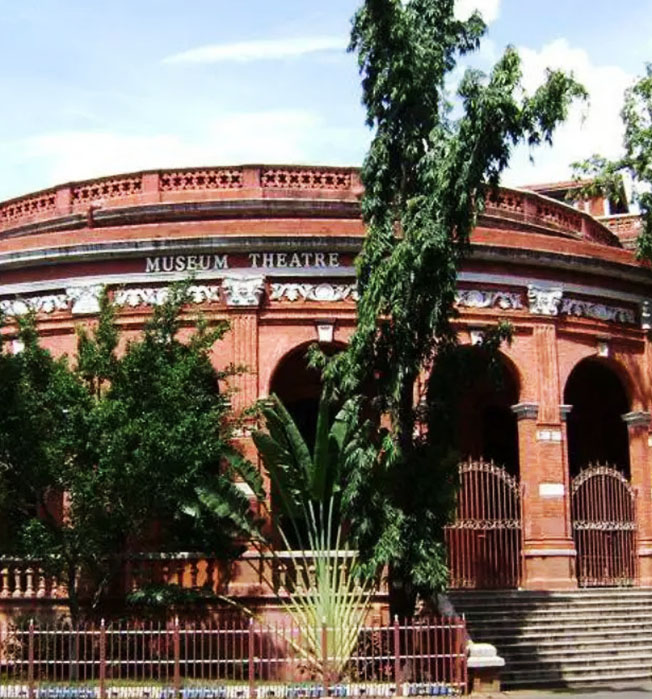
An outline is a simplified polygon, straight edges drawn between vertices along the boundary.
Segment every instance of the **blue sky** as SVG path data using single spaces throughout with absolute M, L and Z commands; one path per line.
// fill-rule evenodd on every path
M 0 0 L 4 25 L 0 45 L 0 89 L 4 97 L 0 118 L 0 200 L 67 181 L 148 168 L 254 162 L 360 164 L 370 137 L 364 125 L 355 59 L 344 51 L 357 0 L 282 0 L 273 4 L 267 0 L 112 0 Z M 473 63 L 487 68 L 509 42 L 522 50 L 526 87 L 534 89 L 546 65 L 574 70 L 591 91 L 591 106 L 576 109 L 567 125 L 560 130 L 554 147 L 536 151 L 533 166 L 526 151 L 516 152 L 507 183 L 544 182 L 568 177 L 568 162 L 597 151 L 615 156 L 621 137 L 619 110 L 624 89 L 652 58 L 652 0 L 547 0 L 458 0 L 461 14 L 477 4 L 489 22 L 489 34 Z

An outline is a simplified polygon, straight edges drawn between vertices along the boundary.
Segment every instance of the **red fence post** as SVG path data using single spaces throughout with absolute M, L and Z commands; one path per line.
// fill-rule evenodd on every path
M 249 699 L 255 699 L 255 687 L 254 664 L 254 660 L 255 656 L 254 651 L 254 639 L 255 639 L 253 623 L 254 623 L 252 617 L 249 621 L 248 642 L 248 671 L 249 693 Z
M 174 663 L 174 680 L 173 678 L 174 686 L 175 696 L 180 697 L 181 690 L 180 667 L 180 644 L 179 621 L 178 617 L 175 617 L 173 631 L 173 641 Z
M 105 685 L 106 675 L 106 635 L 105 620 L 102 618 L 100 628 L 99 651 L 99 683 L 100 699 L 106 699 L 106 689 Z
M 28 647 L 28 695 L 29 699 L 34 699 L 35 692 L 34 691 L 34 622 L 32 618 L 29 624 Z
M 400 647 L 400 632 L 398 615 L 394 615 L 393 634 L 394 656 L 394 681 L 396 685 L 396 696 L 402 696 L 402 689 L 400 685 L 401 664 Z

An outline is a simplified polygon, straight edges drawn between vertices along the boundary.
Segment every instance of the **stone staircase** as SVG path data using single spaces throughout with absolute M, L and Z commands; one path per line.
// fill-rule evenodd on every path
M 571 592 L 487 591 L 456 591 L 448 593 L 457 613 L 465 615 L 472 641 L 492 643 L 506 662 L 501 678 L 504 689 L 519 689 L 543 687 L 565 687 L 576 688 L 637 683 L 641 685 L 652 681 L 652 589 L 621 588 L 617 589 L 594 589 Z

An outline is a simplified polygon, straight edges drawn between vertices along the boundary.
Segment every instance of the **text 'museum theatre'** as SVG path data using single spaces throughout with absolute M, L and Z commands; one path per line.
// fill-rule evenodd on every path
M 473 252 L 459 275 L 458 324 L 462 351 L 472 352 L 483 327 L 507 319 L 514 327 L 513 342 L 502 349 L 503 381 L 479 380 L 460 401 L 456 438 L 464 460 L 457 519 L 447 531 L 453 587 L 521 587 L 546 590 L 598 585 L 652 585 L 652 473 L 650 456 L 652 273 L 631 252 L 639 219 L 627 213 L 610 214 L 596 201 L 575 208 L 563 202 L 563 186 L 503 190 L 490 198 L 472 238 Z M 358 172 L 350 168 L 244 166 L 135 173 L 64 185 L 0 204 L 0 307 L 11 316 L 31 307 L 37 311 L 43 344 L 56 353 L 75 354 L 75 326 L 97 315 L 100 289 L 106 284 L 119 310 L 119 323 L 127 335 L 136 333 L 169 282 L 192 275 L 190 318 L 199 309 L 210 320 L 229 319 L 231 330 L 212 353 L 217 366 L 246 365 L 252 370 L 239 377 L 233 400 L 236 411 L 273 392 L 285 401 L 304 430 L 309 431 L 320 388 L 318 378 L 306 368 L 305 349 L 316 340 L 333 351 L 345 345 L 356 323 L 355 258 L 365 233 L 360 217 Z M 4 584 L 21 580 L 17 596 L 35 594 L 38 584 L 17 574 Z M 253 458 L 251 443 L 242 439 Z

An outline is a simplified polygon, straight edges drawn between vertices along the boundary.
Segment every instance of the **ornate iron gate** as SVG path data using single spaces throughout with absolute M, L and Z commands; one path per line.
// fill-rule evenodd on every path
M 590 465 L 574 478 L 571 485 L 571 515 L 573 534 L 577 551 L 577 578 L 580 587 L 603 586 L 632 586 L 637 580 L 635 493 L 627 479 L 615 468 L 605 465 Z
M 469 461 L 459 465 L 460 483 L 455 521 L 446 528 L 446 540 L 448 549 L 450 584 L 451 588 L 505 589 L 518 587 L 521 581 L 522 565 L 521 489 L 518 481 L 503 468 L 483 461 Z

